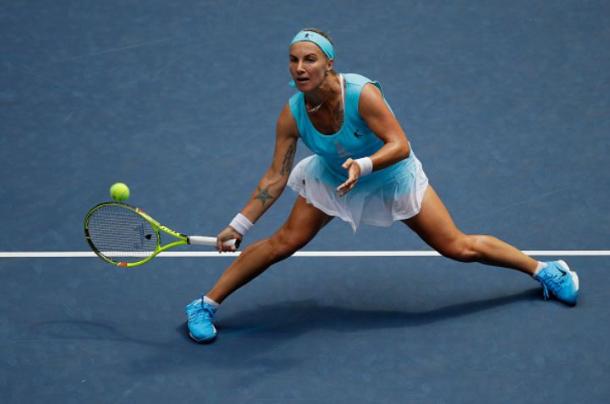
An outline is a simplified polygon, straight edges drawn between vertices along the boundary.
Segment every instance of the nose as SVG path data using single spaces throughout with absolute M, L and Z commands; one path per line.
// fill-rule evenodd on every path
M 297 63 L 296 72 L 299 73 L 304 73 L 305 71 L 305 69 L 303 67 L 303 61 L 300 61 L 300 59 Z

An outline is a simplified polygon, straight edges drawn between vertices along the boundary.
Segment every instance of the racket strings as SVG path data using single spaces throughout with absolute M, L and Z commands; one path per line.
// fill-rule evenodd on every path
M 135 212 L 128 208 L 117 205 L 106 205 L 93 212 L 89 218 L 88 225 L 89 238 L 97 251 L 114 261 L 137 262 L 150 255 L 154 252 L 158 244 L 158 234 L 146 220 Z

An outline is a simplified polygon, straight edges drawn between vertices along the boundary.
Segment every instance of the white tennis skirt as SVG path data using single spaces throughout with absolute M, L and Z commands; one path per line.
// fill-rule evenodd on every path
M 337 195 L 336 188 L 346 180 L 334 174 L 322 157 L 316 155 L 310 156 L 300 161 L 293 169 L 288 181 L 288 185 L 308 202 L 328 215 L 338 217 L 350 224 L 355 232 L 361 223 L 385 227 L 390 226 L 393 222 L 410 218 L 418 214 L 421 208 L 421 203 L 428 184 L 428 179 L 419 161 L 412 152 L 409 158 L 383 170 L 376 171 L 367 176 L 360 178 L 354 188 L 342 197 Z

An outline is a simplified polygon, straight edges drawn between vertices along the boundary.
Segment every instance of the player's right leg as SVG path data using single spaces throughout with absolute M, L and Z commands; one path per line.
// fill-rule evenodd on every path
M 271 237 L 259 241 L 247 247 L 240 255 L 224 272 L 214 286 L 205 296 L 215 302 L 220 303 L 236 290 L 247 283 L 266 270 L 269 266 L 290 256 L 309 242 L 332 218 L 310 204 L 299 195 L 287 220 Z M 213 325 L 212 320 L 216 309 L 213 304 L 209 304 L 198 298 L 186 307 L 189 330 L 192 338 L 199 342 L 209 341 L 216 336 L 216 331 Z

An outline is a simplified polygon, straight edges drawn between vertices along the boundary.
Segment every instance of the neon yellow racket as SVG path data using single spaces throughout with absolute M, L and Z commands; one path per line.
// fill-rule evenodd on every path
M 175 231 L 161 224 L 140 209 L 121 202 L 103 202 L 90 209 L 84 220 L 84 229 L 85 237 L 90 247 L 96 255 L 106 262 L 116 266 L 129 268 L 138 266 L 148 262 L 161 252 L 180 246 L 189 244 L 211 246 L 216 246 L 217 238 L 207 236 L 188 236 Z M 240 243 L 236 240 L 225 241 L 225 246 L 238 248 Z M 162 245 L 162 234 L 172 236 L 173 241 Z

